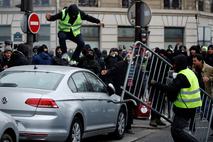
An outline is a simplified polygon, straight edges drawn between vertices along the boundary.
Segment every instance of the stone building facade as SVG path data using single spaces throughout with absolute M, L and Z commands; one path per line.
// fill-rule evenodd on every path
M 102 49 L 109 49 L 113 47 L 128 46 L 134 43 L 134 26 L 131 25 L 128 20 L 127 15 L 128 7 L 135 1 L 127 0 L 33 0 L 34 10 L 39 15 L 41 24 L 41 29 L 39 33 L 39 42 L 35 42 L 34 45 L 41 44 L 47 44 L 50 48 L 54 49 L 58 43 L 57 40 L 57 22 L 49 22 L 45 20 L 45 16 L 46 12 L 55 13 L 64 7 L 72 3 L 79 5 L 80 9 L 93 16 L 100 19 L 105 25 L 104 29 L 94 24 L 84 21 L 82 31 L 85 41 L 95 47 Z M 152 48 L 156 47 L 165 48 L 165 49 L 170 45 L 174 46 L 178 43 L 188 46 L 187 48 L 195 44 L 206 45 L 212 44 L 213 30 L 213 0 L 144 0 L 150 8 L 152 13 L 152 17 L 148 26 L 149 32 L 148 45 Z M 15 43 L 26 42 L 26 34 L 23 33 L 21 29 L 23 14 L 16 6 L 22 0 L 0 0 L 0 43 L 7 39 L 11 40 Z M 75 48 L 75 45 L 71 42 L 67 41 L 70 48 Z

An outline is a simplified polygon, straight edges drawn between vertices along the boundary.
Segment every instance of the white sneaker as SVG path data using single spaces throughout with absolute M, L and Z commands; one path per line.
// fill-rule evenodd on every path
M 69 64 L 72 65 L 77 65 L 79 63 L 74 60 L 71 60 Z

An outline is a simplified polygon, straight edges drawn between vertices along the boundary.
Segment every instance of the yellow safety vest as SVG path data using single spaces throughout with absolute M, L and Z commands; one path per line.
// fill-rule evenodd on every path
M 80 34 L 80 30 L 82 22 L 81 16 L 79 11 L 79 15 L 78 13 L 77 18 L 73 24 L 71 24 L 69 23 L 70 17 L 68 13 L 67 14 L 66 9 L 63 9 L 62 12 L 62 18 L 59 22 L 58 29 L 59 27 L 59 31 L 68 32 L 70 32 L 72 29 L 73 34 L 75 37 Z
M 179 108 L 195 108 L 201 106 L 202 106 L 201 96 L 200 93 L 200 89 L 197 77 L 196 76 L 193 71 L 187 68 L 187 69 L 182 70 L 177 74 L 182 74 L 187 77 L 188 80 L 191 86 L 188 88 L 182 88 L 179 93 L 177 97 L 177 99 L 174 103 L 175 106 Z

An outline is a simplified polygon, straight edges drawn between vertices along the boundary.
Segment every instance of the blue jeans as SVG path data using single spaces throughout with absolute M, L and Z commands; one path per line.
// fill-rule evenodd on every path
M 72 60 L 74 60 L 78 61 L 79 59 L 80 54 L 82 50 L 84 47 L 85 43 L 81 34 L 77 35 L 76 37 L 72 34 L 74 33 L 69 32 L 65 32 L 59 31 L 58 35 L 60 47 L 62 47 L 62 49 L 63 51 L 61 52 L 66 53 L 67 51 L 66 40 L 70 40 L 76 43 L 77 45 L 76 49 L 75 50 L 72 55 Z

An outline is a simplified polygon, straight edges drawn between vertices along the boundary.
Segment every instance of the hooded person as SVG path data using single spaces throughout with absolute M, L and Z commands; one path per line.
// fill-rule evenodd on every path
M 15 66 L 26 65 L 30 64 L 30 60 L 28 58 L 28 47 L 29 49 L 28 45 L 24 44 L 19 44 L 16 49 L 15 51 L 14 49 L 11 59 L 14 67 Z
M 59 46 L 57 46 L 55 50 L 55 56 L 53 58 L 53 65 L 68 65 L 68 61 L 62 58 L 63 57 L 63 53 L 61 47 Z
M 202 106 L 199 83 L 197 78 L 195 74 L 192 70 L 187 67 L 187 56 L 186 56 L 182 54 L 175 56 L 173 59 L 173 68 L 177 75 L 170 84 L 162 84 L 157 82 L 153 80 L 151 81 L 151 85 L 157 89 L 159 89 L 167 92 L 168 99 L 173 102 L 173 108 L 174 116 L 173 121 L 171 127 L 171 132 L 174 142 L 198 142 L 198 140 L 190 134 L 184 130 L 187 128 L 191 129 L 190 128 L 190 124 L 191 125 L 190 121 L 193 121 L 195 116 L 196 110 L 196 108 Z
M 63 51 L 63 53 L 67 52 L 66 40 L 70 40 L 76 43 L 77 45 L 77 46 L 72 56 L 72 60 L 78 61 L 79 59 L 80 54 L 85 45 L 85 43 L 82 37 L 80 29 L 81 29 L 82 21 L 83 20 L 89 21 L 90 22 L 99 24 L 100 26 L 104 26 L 104 24 L 100 22 L 100 20 L 87 14 L 78 8 L 77 5 L 73 4 L 72 3 L 69 7 L 65 7 L 62 11 L 54 15 L 52 15 L 49 13 L 46 14 L 46 19 L 47 21 L 51 21 L 60 20 L 58 26 L 59 30 L 58 35 L 60 47 L 62 47 Z
M 53 61 L 51 56 L 47 53 L 45 52 L 44 47 L 45 46 L 39 46 L 37 50 L 37 54 L 32 57 L 32 64 L 37 65 L 41 65 L 39 64 L 44 65 L 51 65 Z

